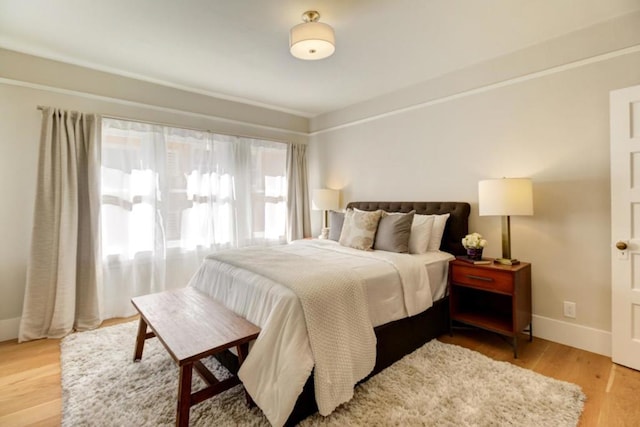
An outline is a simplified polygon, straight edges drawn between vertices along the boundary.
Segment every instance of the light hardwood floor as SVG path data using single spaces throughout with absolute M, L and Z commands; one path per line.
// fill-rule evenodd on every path
M 518 359 L 514 359 L 509 344 L 496 335 L 476 330 L 456 330 L 453 337 L 447 335 L 439 338 L 443 342 L 455 344 L 475 350 L 497 360 L 503 360 L 548 376 L 579 384 L 588 397 L 579 426 L 640 426 L 640 372 L 613 364 L 609 358 L 570 347 L 536 338 L 531 344 L 523 338 Z M 51 339 L 18 344 L 14 341 L 0 343 L 0 426 L 55 426 L 61 423 L 62 393 L 60 383 L 60 353 L 59 340 Z M 111 320 L 106 325 L 123 322 L 121 320 Z

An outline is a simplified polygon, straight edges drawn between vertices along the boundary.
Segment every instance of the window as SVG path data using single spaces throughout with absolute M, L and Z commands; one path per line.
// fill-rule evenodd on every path
M 120 120 L 104 119 L 102 134 L 102 202 L 101 209 L 103 258 L 112 261 L 120 261 L 192 251 L 210 251 L 220 248 L 285 241 L 286 203 L 286 144 Z

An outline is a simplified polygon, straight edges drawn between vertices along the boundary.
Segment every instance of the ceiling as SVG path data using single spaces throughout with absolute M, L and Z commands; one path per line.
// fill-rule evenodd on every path
M 310 117 L 338 109 L 416 84 L 429 79 L 640 9 L 640 0 L 264 0 L 119 0 L 97 1 L 61 0 L 0 0 L 0 47 L 220 97 L 269 107 Z M 288 30 L 301 21 L 300 15 L 311 8 L 320 11 L 320 20 L 334 27 L 337 41 L 335 54 L 327 60 L 303 61 L 293 58 L 288 52 Z

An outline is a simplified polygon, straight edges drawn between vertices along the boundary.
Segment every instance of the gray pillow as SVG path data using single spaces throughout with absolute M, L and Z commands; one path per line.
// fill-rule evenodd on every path
M 411 228 L 415 211 L 408 212 L 410 213 L 399 215 L 392 215 L 384 214 L 380 220 L 375 238 L 374 249 L 400 253 L 405 253 L 409 252 L 409 240 L 411 232 Z
M 329 232 L 328 239 L 335 241 L 339 241 L 341 232 L 343 227 L 345 213 L 341 212 L 331 211 L 329 213 L 329 225 L 330 229 Z

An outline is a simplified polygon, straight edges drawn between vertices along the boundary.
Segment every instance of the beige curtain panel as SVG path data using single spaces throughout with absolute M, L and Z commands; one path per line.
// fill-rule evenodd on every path
M 288 219 L 287 224 L 287 240 L 290 241 L 307 237 L 311 235 L 311 231 L 307 177 L 306 145 L 298 144 L 290 144 L 288 148 L 287 157 L 287 181 L 288 185 L 287 204 Z
M 43 107 L 34 221 L 25 295 L 19 335 L 19 342 L 46 337 L 56 338 L 64 336 L 73 330 L 84 330 L 97 327 L 101 322 L 99 300 L 101 277 L 99 225 L 100 195 L 100 137 L 101 121 L 100 116 Z

